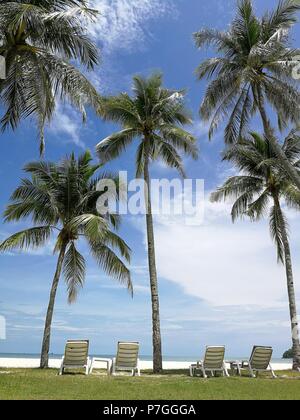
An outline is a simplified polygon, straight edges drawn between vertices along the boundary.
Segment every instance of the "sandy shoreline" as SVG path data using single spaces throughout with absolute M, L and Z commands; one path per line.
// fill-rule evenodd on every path
M 8 358 L 0 358 L 0 368 L 39 368 L 39 359 L 35 358 L 36 359 Z M 185 370 L 189 368 L 191 362 L 185 362 L 167 361 L 163 363 L 164 370 Z M 291 363 L 284 363 L 286 362 L 279 363 L 274 362 L 272 365 L 273 369 L 278 370 L 291 370 L 292 368 Z M 152 361 L 145 361 L 141 360 L 141 370 L 152 370 Z M 60 359 L 50 359 L 49 367 L 57 369 L 60 367 L 61 361 Z M 96 368 L 106 368 L 106 364 L 97 363 Z

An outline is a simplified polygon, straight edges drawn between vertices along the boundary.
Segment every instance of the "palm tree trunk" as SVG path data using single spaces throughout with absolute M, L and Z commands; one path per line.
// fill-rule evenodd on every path
M 57 266 L 52 285 L 48 307 L 45 324 L 42 346 L 41 354 L 40 367 L 42 369 L 48 368 L 49 355 L 51 328 L 55 301 L 57 290 L 58 285 L 60 278 L 61 273 L 67 245 L 67 243 L 64 243 L 60 251 L 58 259 Z
M 263 124 L 265 134 L 271 145 L 274 151 L 277 155 L 280 160 L 282 166 L 291 179 L 295 184 L 300 191 L 300 176 L 295 168 L 292 166 L 284 152 L 278 143 L 276 138 L 275 138 L 273 130 L 269 119 L 267 116 L 264 106 L 264 102 L 263 95 L 259 89 L 258 98 L 258 105 Z
M 300 367 L 300 345 L 298 324 L 297 311 L 294 283 L 293 276 L 293 271 L 291 253 L 288 236 L 285 225 L 284 221 L 284 217 L 281 209 L 280 202 L 278 196 L 275 199 L 275 205 L 277 206 L 281 225 L 282 237 L 284 247 L 286 272 L 288 293 L 290 313 L 291 325 L 292 333 L 293 355 L 293 370 L 299 371 Z
M 150 178 L 149 171 L 149 160 L 146 152 L 144 171 L 144 178 L 146 185 L 145 197 L 146 207 L 147 241 L 148 239 L 148 256 L 150 279 L 152 306 L 152 315 L 153 337 L 153 369 L 154 373 L 158 373 L 162 372 L 162 346 L 161 341 L 160 318 L 159 296 L 157 274 L 156 266 L 155 247 L 154 234 L 152 210 Z

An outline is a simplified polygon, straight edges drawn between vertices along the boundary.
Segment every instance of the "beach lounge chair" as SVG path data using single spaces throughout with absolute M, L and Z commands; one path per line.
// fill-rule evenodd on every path
M 61 367 L 60 368 L 59 375 L 63 374 L 65 369 L 81 369 L 79 368 L 85 369 L 85 374 L 88 375 L 90 367 L 90 360 L 88 356 L 89 346 L 89 341 L 85 340 L 79 341 L 76 340 L 72 341 L 68 341 L 65 348 L 65 353 L 62 359 Z
M 249 361 L 235 362 L 231 363 L 231 369 L 237 369 L 239 375 L 241 376 L 243 370 L 248 370 L 252 378 L 256 378 L 255 372 L 265 372 L 270 370 L 273 378 L 277 378 L 277 377 L 271 365 L 271 361 L 273 353 L 273 347 L 258 346 L 254 346 Z
M 140 376 L 139 353 L 139 342 L 119 342 L 118 345 L 117 356 L 113 359 L 112 364 L 112 375 L 115 377 L 118 371 L 127 371 L 131 372 L 132 376 Z
M 210 346 L 206 348 L 204 360 L 198 361 L 197 364 L 192 364 L 190 367 L 190 376 L 197 376 L 197 373 L 200 372 L 204 378 L 207 378 L 207 372 L 210 372 L 213 377 L 216 372 L 222 372 L 223 376 L 230 377 L 224 360 L 225 356 L 225 346 Z

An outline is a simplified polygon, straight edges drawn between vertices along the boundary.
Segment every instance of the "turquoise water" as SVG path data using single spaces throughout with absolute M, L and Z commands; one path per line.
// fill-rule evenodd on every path
M 28 359 L 39 359 L 40 355 L 38 354 L 25 354 L 19 353 L 21 354 L 7 353 L 0 353 L 0 358 L 5 358 Z M 164 356 L 164 361 L 193 362 L 200 359 L 201 355 L 192 357 L 188 356 L 184 357 L 180 356 Z M 247 360 L 250 356 L 226 356 L 226 360 Z M 288 363 L 293 361 L 291 360 L 277 358 L 274 358 L 272 362 L 279 363 Z M 116 355 L 106 355 L 94 354 L 96 355 L 90 354 L 91 357 L 112 358 Z M 49 359 L 58 359 L 62 358 L 62 354 L 51 354 Z M 147 356 L 141 355 L 141 359 L 145 361 L 152 361 L 152 356 Z

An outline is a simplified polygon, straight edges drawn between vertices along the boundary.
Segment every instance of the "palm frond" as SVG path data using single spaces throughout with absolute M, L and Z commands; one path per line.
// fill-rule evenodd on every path
M 155 136 L 156 154 L 155 158 L 157 159 L 161 159 L 168 167 L 176 169 L 180 174 L 180 175 L 184 177 L 185 175 L 182 159 L 176 150 L 177 149 L 170 144 L 164 141 L 163 138 L 159 138 L 159 136 Z
M 269 200 L 270 200 L 269 191 L 265 190 L 255 201 L 248 205 L 247 214 L 251 219 L 251 220 L 255 221 L 259 220 L 263 218 L 268 208 Z
M 300 190 L 290 183 L 288 183 L 288 184 L 284 190 L 283 190 L 282 194 L 286 203 L 289 208 L 294 209 L 298 211 L 300 210 Z
M 243 193 L 242 193 L 234 203 L 231 212 L 232 221 L 234 222 L 239 218 L 243 218 L 243 217 L 248 215 L 248 211 L 250 204 L 253 201 L 254 195 L 252 191 L 247 191 Z
M 115 279 L 127 287 L 131 294 L 133 294 L 133 287 L 129 270 L 120 258 L 116 255 L 112 249 L 102 243 L 90 241 L 89 243 L 92 255 L 97 262 L 99 266 L 103 269 L 106 274 Z
M 207 122 L 212 116 L 213 111 L 218 107 L 218 105 L 226 100 L 226 106 L 229 104 L 228 97 L 230 101 L 234 96 L 238 94 L 240 89 L 240 83 L 239 78 L 241 74 L 236 72 L 233 72 L 227 75 L 223 75 L 212 81 L 208 88 L 200 109 L 200 114 L 202 118 Z M 225 106 L 223 110 L 225 113 Z
M 250 95 L 250 87 L 246 88 L 248 89 L 243 89 L 234 107 L 225 130 L 225 144 L 231 144 L 236 143 L 244 134 L 248 123 L 250 119 L 251 112 L 252 106 L 252 101 Z
M 117 249 L 121 256 L 125 258 L 128 262 L 130 262 L 131 256 L 131 250 L 124 240 L 119 236 L 113 232 L 111 231 L 107 231 L 103 241 L 104 241 L 106 245 L 111 246 L 115 249 Z
M 263 183 L 262 179 L 251 176 L 236 176 L 230 178 L 226 181 L 222 187 L 218 188 L 218 190 L 211 195 L 212 202 L 226 201 L 227 199 L 236 198 L 243 194 L 244 192 L 248 192 L 253 196 L 259 193 L 263 187 Z
M 110 160 L 114 159 L 120 156 L 120 155 L 139 133 L 137 130 L 130 128 L 121 131 L 117 133 L 113 134 L 105 139 L 96 146 L 96 150 L 98 155 L 101 162 L 106 162 Z
M 283 234 L 282 229 L 285 229 L 287 232 L 288 226 L 287 222 L 282 213 L 281 209 L 276 205 L 275 205 L 271 208 L 269 220 L 270 220 L 270 231 L 272 238 L 276 244 L 278 261 L 284 264 L 285 258 L 283 239 Z
M 206 28 L 199 31 L 194 34 L 194 38 L 196 46 L 200 48 L 207 46 L 215 46 L 219 51 L 234 52 L 236 47 L 236 44 L 230 34 L 226 32 L 222 32 L 217 30 L 211 29 Z
M 162 125 L 160 130 L 165 141 L 166 141 L 173 145 L 177 150 L 182 150 L 186 155 L 190 156 L 194 159 L 198 159 L 198 148 L 196 144 L 196 140 L 194 136 L 185 130 L 179 127 L 171 126 L 165 124 Z
M 277 36 L 280 36 L 280 31 L 285 30 L 289 28 L 297 22 L 297 13 L 300 9 L 299 1 L 289 0 L 280 0 L 276 9 L 272 13 L 268 12 L 264 15 L 262 23 L 263 31 L 262 38 L 265 43 L 273 39 Z
M 144 173 L 145 163 L 145 152 L 146 154 L 145 147 L 145 143 L 143 140 L 138 147 L 137 149 L 136 158 L 136 176 L 137 178 L 141 177 Z
M 76 301 L 77 296 L 79 291 L 84 285 L 86 266 L 84 257 L 79 253 L 73 241 L 69 245 L 65 255 L 64 261 L 63 270 L 64 275 L 67 286 L 68 294 L 68 300 L 70 304 Z
M 99 111 L 101 116 L 105 120 L 121 123 L 123 125 L 129 125 L 132 127 L 138 128 L 140 121 L 140 117 L 137 111 L 135 104 L 133 100 L 128 94 L 122 93 L 121 95 L 114 97 L 107 97 L 102 99 Z
M 44 226 L 40 227 L 36 227 L 19 232 L 11 236 L 0 244 L 0 252 L 5 252 L 10 251 L 15 249 L 22 250 L 26 250 L 30 248 L 38 248 L 42 246 L 50 239 L 52 232 L 52 228 L 49 226 Z
M 78 231 L 84 234 L 88 238 L 95 241 L 102 239 L 106 234 L 108 229 L 108 225 L 106 220 L 102 217 L 92 214 L 84 214 L 77 216 L 68 222 L 67 229 L 71 231 Z

